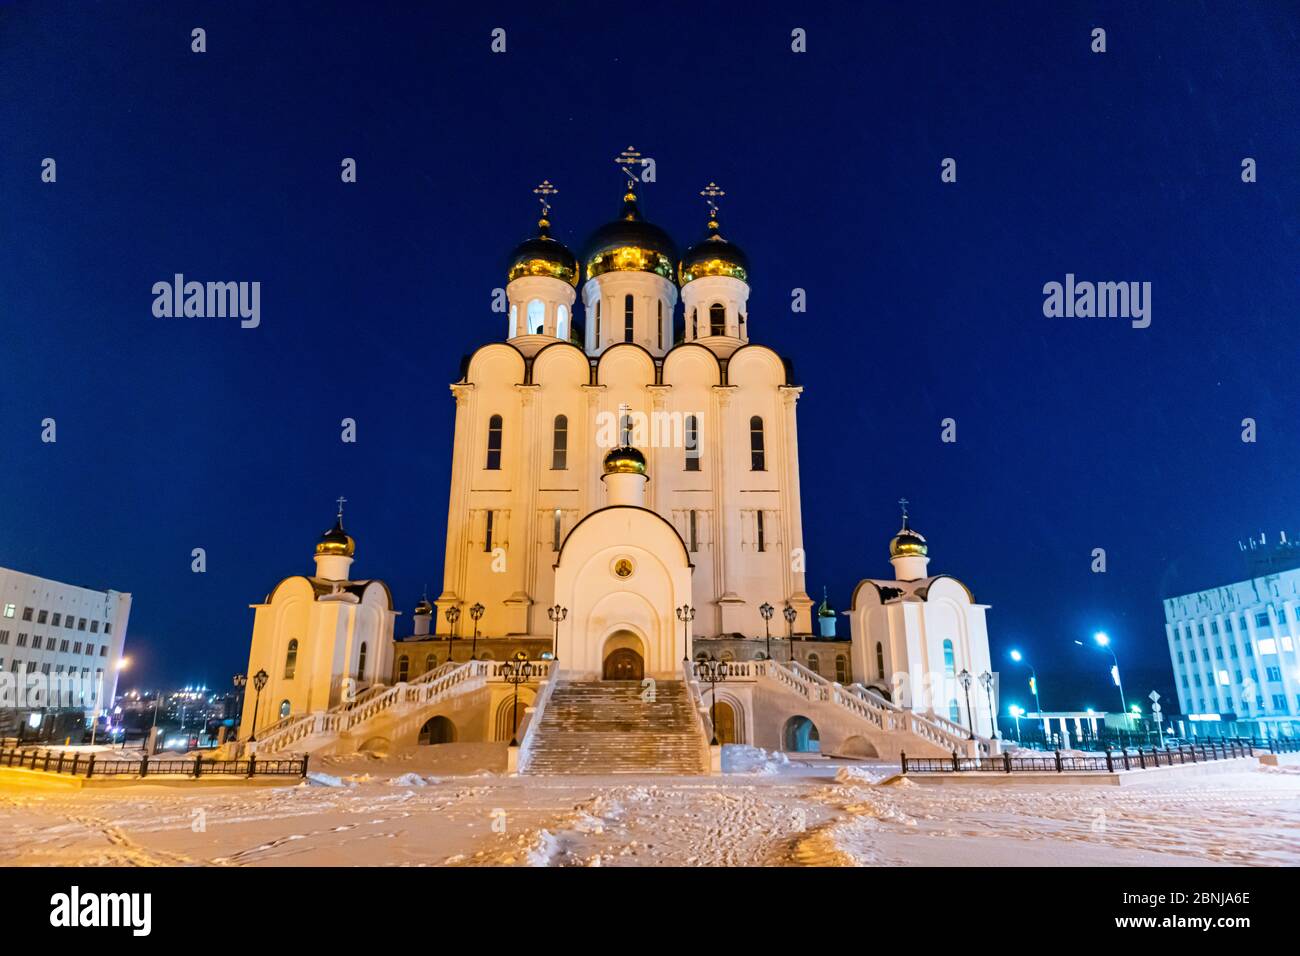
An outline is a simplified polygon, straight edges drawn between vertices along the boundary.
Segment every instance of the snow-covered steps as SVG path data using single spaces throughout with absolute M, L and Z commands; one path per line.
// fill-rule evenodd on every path
M 685 687 L 681 681 L 656 681 L 651 694 L 639 681 L 601 681 L 565 682 L 556 687 L 538 725 L 525 772 L 529 774 L 613 774 L 622 773 L 703 774 L 708 772 L 708 749 Z

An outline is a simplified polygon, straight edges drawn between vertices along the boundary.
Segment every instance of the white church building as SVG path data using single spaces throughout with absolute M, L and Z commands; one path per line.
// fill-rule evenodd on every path
M 397 613 L 384 583 L 352 574 L 355 545 L 339 518 L 317 545 L 315 575 L 285 578 L 256 609 L 242 737 L 259 751 L 328 749 L 343 751 L 492 739 L 509 745 L 510 766 L 523 772 L 708 772 L 724 742 L 867 757 L 997 752 L 991 714 L 997 712 L 984 611 L 964 583 L 928 571 L 928 545 L 907 519 L 889 547 L 893 578 L 861 580 L 848 611 L 850 640 L 838 640 L 827 602 L 816 634 L 805 579 L 797 424 L 798 386 L 780 354 L 752 339 L 747 310 L 751 276 L 747 255 L 722 235 L 713 183 L 703 193 L 711 209 L 704 237 L 680 255 L 670 236 L 645 218 L 632 149 L 619 158 L 628 179 L 617 218 L 595 230 L 580 259 L 550 234 L 548 182 L 538 188 L 543 212 L 536 235 L 515 248 L 507 267 L 505 335 L 469 355 L 453 391 L 455 422 L 442 592 L 416 607 L 414 634 L 396 638 Z

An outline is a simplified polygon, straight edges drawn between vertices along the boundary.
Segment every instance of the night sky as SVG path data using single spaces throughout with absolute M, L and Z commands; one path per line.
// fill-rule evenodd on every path
M 574 249 L 618 210 L 622 177 L 611 160 L 630 143 L 657 161 L 657 182 L 642 188 L 644 213 L 684 247 L 704 234 L 703 185 L 722 184 L 722 230 L 751 257 L 750 335 L 792 359 L 798 384 L 808 591 L 844 609 L 859 578 L 892 576 L 886 552 L 904 495 L 931 547 L 931 571 L 955 573 L 988 605 L 994 662 L 1018 645 L 1037 659 L 1048 709 L 1111 703 L 1106 659 L 1071 644 L 1101 628 L 1113 636 L 1131 697 L 1172 692 L 1161 599 L 1246 577 L 1238 540 L 1300 528 L 1297 476 L 1300 314 L 1296 264 L 1300 96 L 1296 3 L 818 4 L 814 10 L 746 3 L 473 4 L 43 3 L 0 8 L 0 563 L 65 582 L 132 592 L 127 687 L 154 682 L 227 684 L 245 666 L 254 604 L 283 576 L 312 571 L 311 551 L 342 493 L 358 548 L 354 574 L 387 579 L 403 612 L 401 634 L 424 587 L 440 593 L 454 408 L 448 387 L 467 351 L 506 336 L 506 319 L 489 308 L 509 250 L 534 231 L 536 182 L 555 182 L 554 233 Z M 261 327 L 246 331 L 233 319 L 154 318 L 151 286 L 180 272 L 195 280 L 261 281 Z M 1151 281 L 1153 322 L 1043 317 L 1043 285 L 1070 273 L 1094 281 Z M 358 420 L 357 444 L 338 440 L 343 417 Z M 358 160 L 358 183 L 339 181 L 344 156 Z M 1091 29 L 1107 29 L 1107 53 L 1090 53 Z M 207 29 L 207 53 L 191 53 L 191 28 Z M 1242 158 L 1258 160 L 1258 183 L 1241 182 Z M 807 289 L 808 313 L 791 314 L 794 287 Z M 957 443 L 940 442 L 940 420 L 957 420 Z M 957 159 L 958 182 L 939 181 L 943 158 Z M 507 53 L 490 53 L 492 28 L 506 29 Z M 192 548 L 207 549 L 207 573 L 191 573 Z M 807 30 L 808 53 L 790 52 L 793 28 Z M 40 182 L 43 158 L 57 159 L 57 183 Z M 1257 419 L 1258 442 L 1240 440 L 1244 417 Z M 1089 570 L 1096 547 L 1106 548 L 1108 573 Z M 57 420 L 57 443 L 40 441 L 45 417 Z M 1030 701 L 1004 677 L 1004 702 Z

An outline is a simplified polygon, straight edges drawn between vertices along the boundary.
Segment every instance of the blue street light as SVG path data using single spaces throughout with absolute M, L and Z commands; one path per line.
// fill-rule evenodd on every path
M 1030 670 L 1031 674 L 1029 685 L 1034 696 L 1038 713 L 1041 715 L 1043 711 L 1039 697 L 1038 685 L 1038 681 L 1035 668 L 1033 666 L 1018 649 L 1012 649 L 1009 654 L 1012 661 L 1018 664 L 1022 664 Z
M 1112 667 L 1110 671 L 1112 679 L 1119 690 L 1121 701 L 1120 714 L 1124 715 L 1127 711 L 1127 705 L 1123 689 L 1117 657 L 1111 644 L 1111 640 L 1107 634 L 1099 631 L 1094 634 L 1094 641 L 1098 647 L 1108 652 L 1112 658 Z M 1074 644 L 1081 646 L 1087 646 L 1081 641 L 1075 639 Z

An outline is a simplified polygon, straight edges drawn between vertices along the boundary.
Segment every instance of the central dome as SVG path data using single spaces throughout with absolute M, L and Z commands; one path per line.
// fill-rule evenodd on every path
M 355 552 L 355 543 L 353 538 L 343 530 L 341 514 L 333 527 L 322 535 L 316 546 L 315 551 L 316 555 L 330 555 L 352 557 Z
M 890 559 L 902 557 L 924 557 L 928 555 L 928 546 L 924 536 L 910 528 L 907 516 L 905 514 L 901 530 L 889 542 Z
M 587 274 L 590 279 L 612 271 L 648 272 L 673 282 L 677 257 L 676 246 L 664 230 L 642 219 L 634 191 L 630 188 L 625 195 L 620 218 L 597 229 L 588 242 L 584 256 Z

